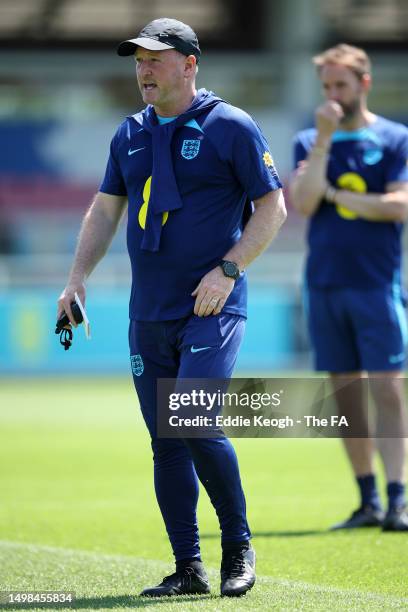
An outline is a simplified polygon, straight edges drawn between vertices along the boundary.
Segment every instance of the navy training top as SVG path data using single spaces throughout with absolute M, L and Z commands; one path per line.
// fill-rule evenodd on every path
M 323 201 L 315 214 L 310 218 L 308 232 L 308 246 L 309 250 L 306 267 L 306 277 L 308 286 L 317 288 L 334 287 L 351 287 L 363 289 L 399 284 L 401 264 L 401 242 L 402 224 L 398 222 L 379 222 L 359 218 L 357 214 L 342 207 Z M 366 127 L 353 131 L 337 131 L 333 134 L 327 169 L 327 179 L 332 186 L 362 193 L 385 193 L 387 183 L 398 181 L 408 181 L 408 130 L 405 126 L 378 116 L 376 121 Z M 300 131 L 295 138 L 294 149 L 295 165 L 306 158 L 316 139 L 316 128 Z
M 244 206 L 248 197 L 251 201 L 281 187 L 267 143 L 258 126 L 247 113 L 222 101 L 176 130 L 171 143 L 174 174 L 183 204 L 182 208 L 164 214 L 159 251 L 153 252 L 140 249 L 151 188 L 152 162 L 152 135 L 142 127 L 144 111 L 126 118 L 116 131 L 111 143 L 109 159 L 100 192 L 128 197 L 128 214 L 127 241 L 132 271 L 132 284 L 129 313 L 131 319 L 151 321 L 178 319 L 192 314 L 195 300 L 191 294 L 206 273 L 217 266 L 226 253 L 241 237 Z M 223 309 L 226 312 L 246 316 L 247 280 L 244 272 L 237 281 Z

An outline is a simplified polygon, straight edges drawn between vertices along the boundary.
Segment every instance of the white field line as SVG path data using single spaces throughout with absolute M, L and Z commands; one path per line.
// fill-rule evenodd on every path
M 96 562 L 107 561 L 130 565 L 134 564 L 147 566 L 164 572 L 173 571 L 173 565 L 163 561 L 125 555 L 98 553 L 77 549 L 73 549 L 28 543 L 0 540 L 0 551 L 10 549 L 25 550 L 29 553 L 48 553 L 62 556 L 66 559 L 72 558 L 81 559 L 88 562 L 92 560 Z M 365 603 L 394 604 L 408 606 L 408 598 L 352 589 L 348 589 L 285 579 L 276 578 L 269 576 L 257 576 L 257 583 L 271 587 L 276 586 L 298 590 L 344 597 L 348 596 L 357 597 Z M 219 577 L 219 570 L 214 568 L 206 568 L 209 576 L 213 579 Z

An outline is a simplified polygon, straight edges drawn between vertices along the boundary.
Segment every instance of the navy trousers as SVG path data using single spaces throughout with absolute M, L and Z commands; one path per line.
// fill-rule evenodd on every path
M 222 542 L 247 541 L 251 535 L 246 516 L 246 503 L 241 483 L 237 459 L 233 446 L 225 436 L 219 438 L 167 439 L 157 437 L 157 378 L 209 378 L 230 379 L 245 329 L 245 319 L 238 315 L 222 313 L 215 316 L 202 317 L 192 316 L 174 321 L 154 322 L 130 321 L 129 340 L 133 377 L 143 416 L 151 437 L 154 463 L 154 480 L 156 495 L 176 560 L 200 557 L 199 537 L 196 512 L 199 490 L 198 479 L 205 488 L 216 511 L 220 525 Z

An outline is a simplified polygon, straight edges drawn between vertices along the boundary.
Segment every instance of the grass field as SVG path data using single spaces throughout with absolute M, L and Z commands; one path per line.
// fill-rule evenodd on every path
M 378 529 L 331 533 L 326 530 L 331 524 L 345 517 L 357 504 L 356 493 L 339 440 L 236 440 L 258 562 L 259 581 L 247 597 L 228 601 L 219 597 L 219 576 L 220 551 L 218 523 L 203 489 L 200 496 L 199 511 L 203 556 L 211 578 L 212 596 L 151 600 L 136 597 L 142 588 L 156 583 L 173 570 L 171 553 L 154 497 L 150 446 L 130 380 L 94 380 L 55 379 L 40 381 L 0 381 L 0 590 L 75 590 L 77 609 L 102 610 L 158 606 L 158 610 L 286 610 L 408 610 L 408 534 L 384 534 Z

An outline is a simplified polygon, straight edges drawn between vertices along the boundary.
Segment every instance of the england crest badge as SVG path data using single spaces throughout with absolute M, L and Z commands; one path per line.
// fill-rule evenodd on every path
M 130 357 L 132 372 L 135 376 L 141 376 L 144 370 L 144 366 L 143 362 L 142 357 L 139 353 L 135 355 L 131 355 Z
M 198 155 L 200 147 L 200 140 L 197 139 L 193 140 L 184 140 L 182 145 L 181 154 L 185 159 L 189 160 L 194 159 Z

